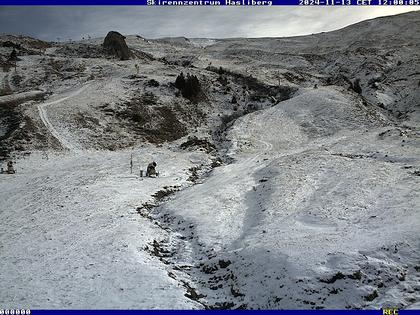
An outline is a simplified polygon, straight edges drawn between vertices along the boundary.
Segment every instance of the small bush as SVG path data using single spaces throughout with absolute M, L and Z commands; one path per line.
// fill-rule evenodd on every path
M 175 81 L 175 87 L 180 90 L 184 89 L 185 85 L 185 78 L 183 73 L 181 71 L 180 75 L 178 75 Z
M 181 74 L 176 78 L 175 82 L 175 86 L 181 93 L 183 97 L 188 99 L 192 101 L 196 101 L 198 100 L 198 96 L 203 93 L 202 92 L 201 85 L 197 77 L 194 75 L 187 74 L 187 75 L 186 79 L 181 71 Z

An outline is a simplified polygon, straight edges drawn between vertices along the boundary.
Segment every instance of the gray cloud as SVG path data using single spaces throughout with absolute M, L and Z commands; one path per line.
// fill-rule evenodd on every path
M 86 36 L 96 37 L 103 36 L 110 30 L 116 30 L 124 34 L 138 34 L 148 38 L 171 36 L 202 37 L 222 38 L 227 37 L 260 37 L 271 36 L 275 37 L 301 35 L 333 30 L 370 18 L 412 11 L 412 7 L 292 7 L 287 6 L 267 7 L 167 7 L 123 6 L 96 7 L 92 6 L 78 7 L 63 7 L 40 6 L 36 7 L 0 7 L 0 31 L 7 34 L 23 34 L 46 40 L 55 40 L 59 37 L 63 40 L 71 39 L 76 40 Z

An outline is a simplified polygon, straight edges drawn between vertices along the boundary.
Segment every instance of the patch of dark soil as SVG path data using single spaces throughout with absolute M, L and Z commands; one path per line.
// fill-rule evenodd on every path
M 37 124 L 30 117 L 23 115 L 18 106 L 8 104 L 0 106 L 0 121 L 1 125 L 4 129 L 0 137 L 0 160 L 4 160 L 8 158 L 12 152 L 18 151 L 22 152 L 27 150 L 30 145 L 30 149 L 43 150 L 46 146 L 50 145 L 53 147 L 59 147 L 59 145 L 55 138 L 49 137 L 49 133 L 45 130 L 40 130 Z
M 143 137 L 150 142 L 158 144 L 167 141 L 173 141 L 179 139 L 187 134 L 187 129 L 177 116 L 178 113 L 168 106 L 158 106 L 158 98 L 152 93 L 148 92 L 137 98 L 134 98 L 129 101 L 124 103 L 121 107 L 115 110 L 116 115 L 127 129 Z
M 205 152 L 210 153 L 216 150 L 216 149 L 215 145 L 211 143 L 206 139 L 200 139 L 195 136 L 191 137 L 189 137 L 187 141 L 181 144 L 180 147 L 182 149 L 192 148 L 197 149 L 195 148 L 200 148 L 204 149 Z
M 343 273 L 339 272 L 338 272 L 330 278 L 326 279 L 319 279 L 320 282 L 331 284 L 336 282 L 337 280 L 344 279 L 346 277 Z
M 172 186 L 168 187 L 164 187 L 164 189 L 160 190 L 151 196 L 153 197 L 158 201 L 160 201 L 168 196 L 172 195 L 173 194 L 178 191 L 179 191 L 179 188 L 175 186 Z
M 83 127 L 88 127 L 93 125 L 95 126 L 99 126 L 100 124 L 100 122 L 98 118 L 89 116 L 82 113 L 77 113 L 75 116 L 75 120 L 78 124 L 78 126 Z
M 96 45 L 79 43 L 74 44 L 68 44 L 61 46 L 56 50 L 56 54 L 60 56 L 66 57 L 83 58 L 105 58 L 109 56 L 105 51 L 100 45 Z
M 332 153 L 331 155 L 335 156 L 344 157 L 352 159 L 356 159 L 371 158 L 374 156 L 372 155 L 355 154 L 339 153 Z
M 207 307 L 212 310 L 229 310 L 233 308 L 234 308 L 235 304 L 232 302 L 218 302 L 213 305 Z
M 5 39 L 0 40 L 0 47 L 11 48 L 15 50 L 19 56 L 26 55 L 31 55 L 40 54 L 40 50 L 42 51 L 51 46 L 49 43 L 39 40 L 28 37 L 8 35 L 7 34 Z
M 242 297 L 246 295 L 242 293 L 241 293 L 238 288 L 232 285 L 231 286 L 231 290 L 230 288 L 231 294 L 235 297 Z
M 205 295 L 198 293 L 196 289 L 192 287 L 191 286 L 188 282 L 184 281 L 181 281 L 183 285 L 186 289 L 188 291 L 184 295 L 188 298 L 195 301 L 199 302 L 200 299 L 205 297 Z
M 223 162 L 220 157 L 213 159 L 211 164 L 210 165 L 212 169 L 216 167 L 218 167 L 224 164 L 223 163 Z
M 370 302 L 371 301 L 372 301 L 378 297 L 378 293 L 376 290 L 374 291 L 373 292 L 369 294 L 364 297 L 365 300 Z
M 294 83 L 299 84 L 307 80 L 301 75 L 297 73 L 293 72 L 286 72 L 282 74 L 288 81 Z
M 179 139 L 187 134 L 187 130 L 183 123 L 180 122 L 172 109 L 166 106 L 156 107 L 156 110 L 160 118 L 160 122 L 158 126 L 150 129 L 143 129 L 145 132 L 145 136 L 150 142 L 155 143 L 161 143 L 167 141 L 173 141 Z
M 21 47 L 22 46 L 18 43 L 15 43 L 11 41 L 7 40 L 8 41 L 0 41 L 0 46 L 3 47 L 7 47 L 11 48 L 20 49 Z
M 0 136 L 0 160 L 3 160 L 9 157 L 10 152 L 15 148 L 11 146 L 11 141 L 5 141 L 10 138 L 13 133 L 17 131 L 21 122 L 23 118 L 21 114 L 17 111 L 13 105 L 8 105 L 0 106 L 1 126 L 4 128 L 3 135 Z
M 134 56 L 140 59 L 147 60 L 147 61 L 151 61 L 155 60 L 155 59 L 152 54 L 147 53 L 142 51 L 137 50 L 133 50 L 131 51 Z
M 207 66 L 206 70 L 214 72 L 220 75 L 228 76 L 234 81 L 245 88 L 247 90 L 251 91 L 250 100 L 258 101 L 262 101 L 267 100 L 276 104 L 281 101 L 289 99 L 294 93 L 297 89 L 293 87 L 280 85 L 276 86 L 266 84 L 253 77 L 234 72 L 227 69 L 221 67 L 217 68 L 212 66 Z
M 350 279 L 357 280 L 361 280 L 362 276 L 362 274 L 360 270 L 357 271 L 350 275 L 348 275 L 346 276 Z
M 189 67 L 193 67 L 193 62 L 198 58 L 195 56 L 188 56 L 174 57 L 166 56 L 158 59 L 158 60 L 167 65 L 173 65 L 180 66 L 188 68 Z
M 174 254 L 173 252 L 165 248 L 164 243 L 162 242 L 158 242 L 157 240 L 153 240 L 153 242 L 148 245 L 146 245 L 145 250 L 149 252 L 152 256 L 159 258 L 159 260 L 165 263 L 165 264 L 169 264 L 169 262 L 164 258 L 168 258 L 173 256 Z
M 219 260 L 219 264 L 220 268 L 227 268 L 230 264 L 231 266 L 231 261 L 229 260 Z
M 198 167 L 191 167 L 190 169 L 189 167 L 189 172 L 190 170 L 191 174 L 188 178 L 187 180 L 194 183 L 198 180 L 199 176 L 197 171 L 201 169 Z
M 218 269 L 217 265 L 213 264 L 203 264 L 201 268 L 202 272 L 204 272 L 206 274 L 212 274 L 218 270 Z

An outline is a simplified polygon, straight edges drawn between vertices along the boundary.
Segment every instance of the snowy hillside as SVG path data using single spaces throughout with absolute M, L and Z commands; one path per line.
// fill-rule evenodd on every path
M 0 174 L 0 282 L 9 289 L 0 291 L 0 304 L 4 308 L 236 309 L 376 309 L 384 307 L 417 308 L 420 304 L 420 124 L 419 12 L 365 21 L 334 32 L 289 38 L 234 39 L 166 38 L 150 40 L 134 34 L 125 38 L 132 58 L 121 61 L 102 47 L 103 38 L 67 43 L 48 43 L 22 36 L 0 36 L 0 159 L 5 170 L 7 160 L 14 160 L 16 174 Z M 139 177 L 151 161 L 157 162 L 158 178 Z M 18 61 L 9 60 L 13 50 L 17 51 Z

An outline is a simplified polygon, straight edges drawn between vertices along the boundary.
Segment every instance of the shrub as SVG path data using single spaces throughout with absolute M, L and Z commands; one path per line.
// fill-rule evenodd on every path
M 180 75 L 178 75 L 175 81 L 175 87 L 180 90 L 184 89 L 185 85 L 185 78 L 183 73 L 181 71 Z
M 183 97 L 188 99 L 192 101 L 197 101 L 200 94 L 202 94 L 201 85 L 197 77 L 194 75 L 187 74 L 187 75 L 186 79 L 181 71 L 181 74 L 176 78 L 175 83 L 175 87 L 180 90 L 181 93 Z

